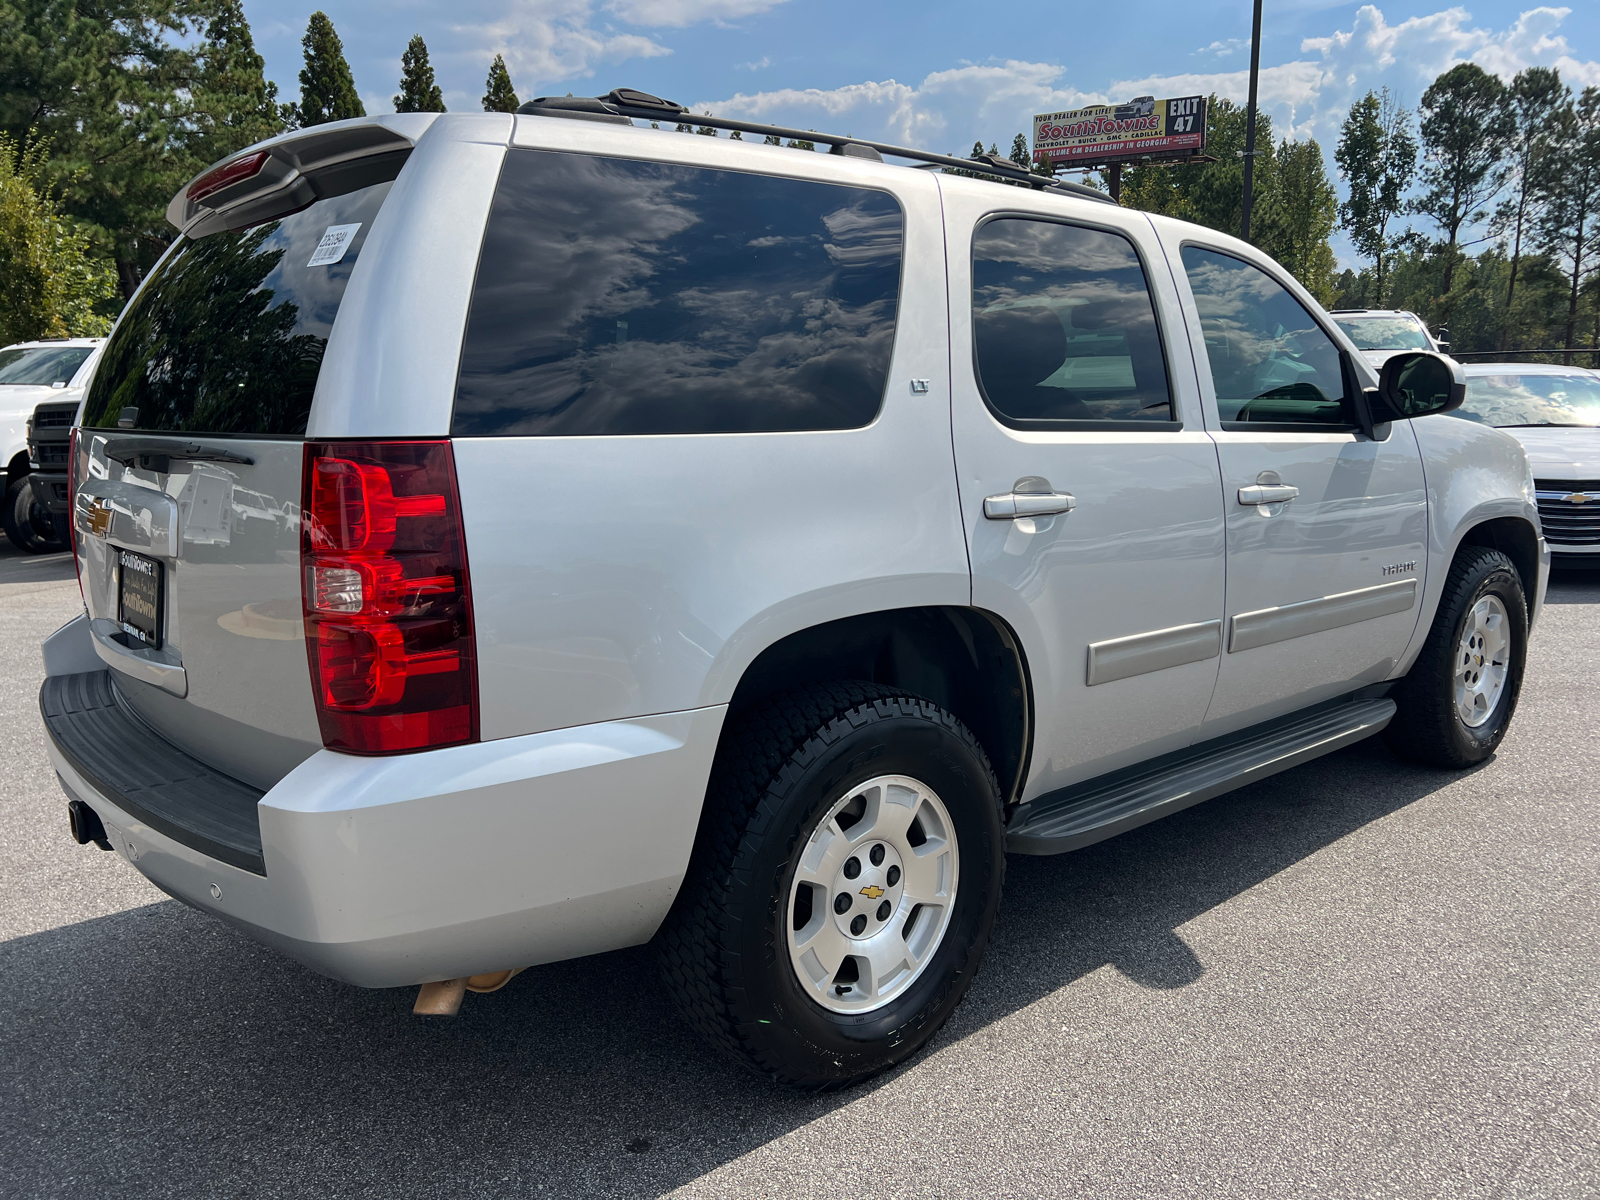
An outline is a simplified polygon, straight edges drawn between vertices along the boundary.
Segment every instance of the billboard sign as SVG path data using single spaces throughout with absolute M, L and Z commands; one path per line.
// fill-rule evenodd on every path
M 1196 96 L 1159 100 L 1147 95 L 1121 105 L 1097 105 L 1069 111 L 1034 116 L 1033 161 L 1059 168 L 1153 159 L 1190 157 L 1204 152 L 1206 121 L 1206 97 Z

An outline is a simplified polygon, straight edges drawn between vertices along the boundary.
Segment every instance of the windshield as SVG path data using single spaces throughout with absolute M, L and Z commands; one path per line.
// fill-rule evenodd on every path
M 1425 329 L 1418 319 L 1408 316 L 1335 317 L 1335 321 L 1361 350 L 1422 350 L 1429 351 L 1433 349 Z
M 93 347 L 16 348 L 0 350 L 0 384 L 35 386 L 67 385 L 78 369 L 93 352 Z
M 1600 426 L 1600 375 L 1575 374 L 1514 374 L 1468 377 L 1465 403 L 1452 415 L 1496 427 L 1533 426 Z

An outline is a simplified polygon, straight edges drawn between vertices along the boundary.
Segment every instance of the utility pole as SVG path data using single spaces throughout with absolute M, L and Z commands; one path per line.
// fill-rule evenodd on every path
M 1256 140 L 1256 126 L 1262 11 L 1262 0 L 1254 0 L 1254 5 L 1248 97 L 1246 136 L 1244 154 L 1241 229 L 1240 238 L 1246 242 L 1250 241 L 1253 194 L 1253 174 Z

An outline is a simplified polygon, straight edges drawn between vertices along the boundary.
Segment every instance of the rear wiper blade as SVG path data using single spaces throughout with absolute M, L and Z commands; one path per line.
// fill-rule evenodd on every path
M 225 448 L 196 441 L 148 437 L 125 437 L 106 440 L 103 453 L 107 459 L 165 474 L 172 460 L 197 461 L 253 465 L 254 459 Z

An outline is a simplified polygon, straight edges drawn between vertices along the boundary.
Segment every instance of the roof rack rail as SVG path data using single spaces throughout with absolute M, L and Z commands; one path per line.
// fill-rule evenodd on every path
M 846 136 L 692 113 L 686 106 L 635 89 L 618 88 L 601 97 L 541 97 L 520 105 L 518 113 L 606 121 L 634 118 L 649 120 L 673 119 L 703 127 L 731 130 L 827 145 L 831 154 L 880 160 L 885 156 L 908 159 L 931 166 L 951 168 L 1059 194 L 1117 204 L 1109 195 L 1086 186 L 1037 175 L 996 154 L 962 158 Z

